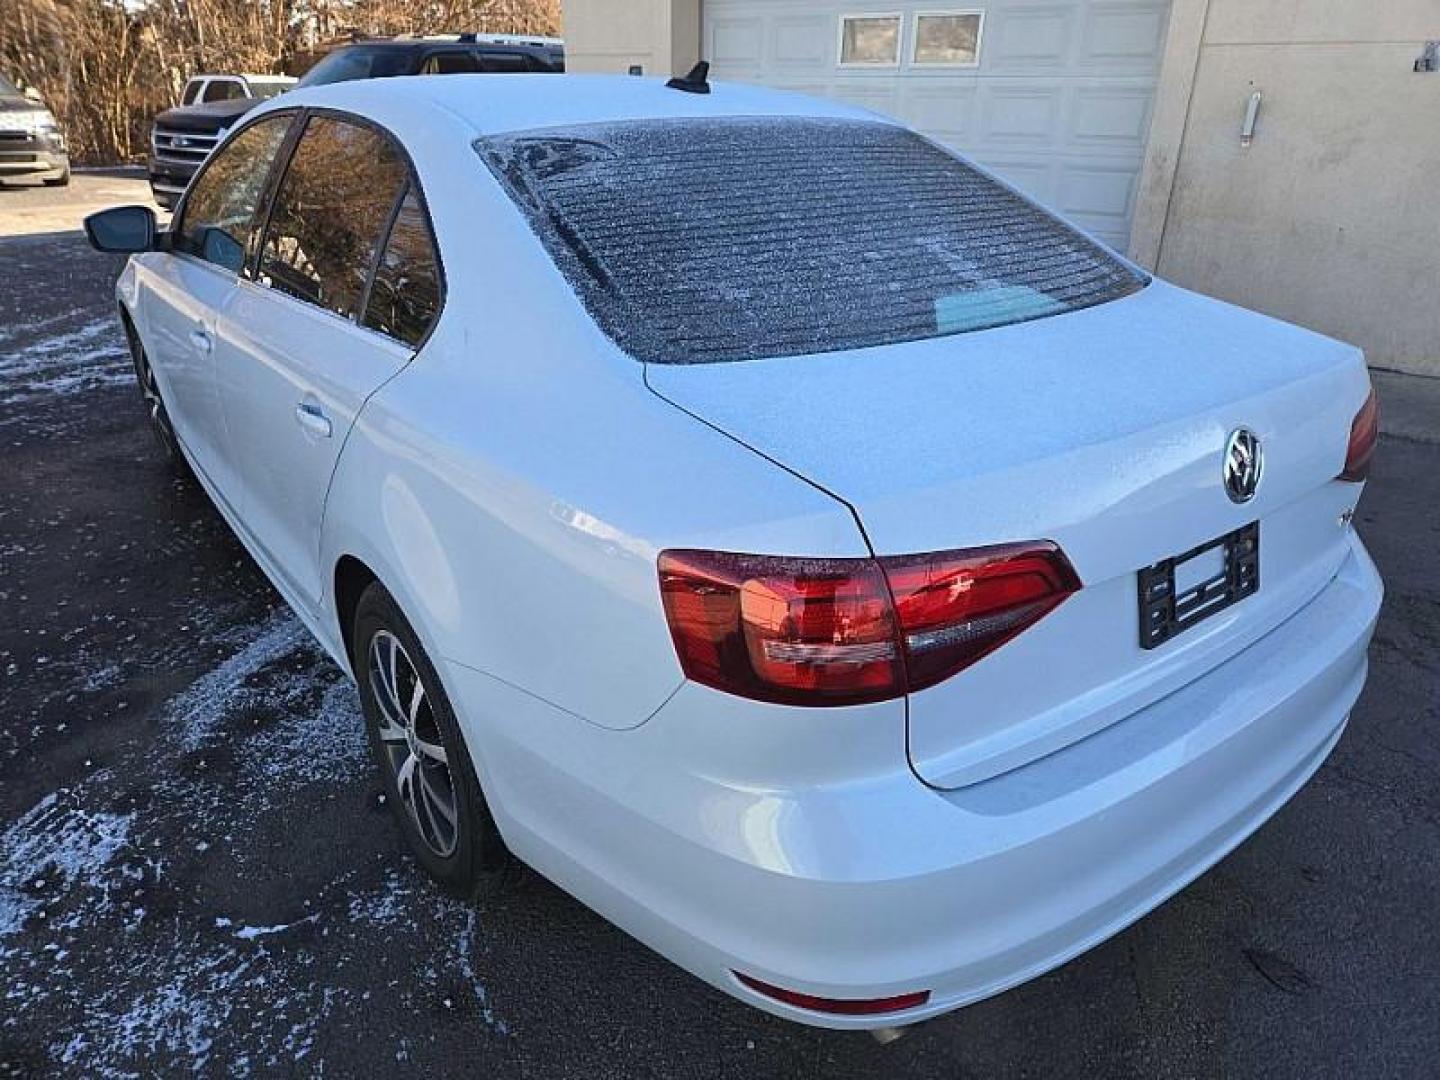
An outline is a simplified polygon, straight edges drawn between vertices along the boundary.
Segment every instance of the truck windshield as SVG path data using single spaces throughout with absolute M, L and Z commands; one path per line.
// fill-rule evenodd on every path
M 259 80 L 251 78 L 247 79 L 251 96 L 260 99 L 266 99 L 274 97 L 293 87 L 296 84 L 288 80 L 283 81 L 271 80 Z
M 641 361 L 660 363 L 718 362 L 862 348 L 986 329 L 1056 315 L 1123 297 L 1143 287 L 1147 280 L 1095 242 L 939 146 L 904 128 L 883 122 L 769 117 L 617 122 L 514 133 L 480 139 L 475 148 L 521 209 L 595 320 L 620 347 Z
M 358 45 L 342 48 L 322 58 L 297 82 L 300 87 L 323 85 L 347 81 L 408 74 L 412 65 L 412 58 L 406 50 L 379 46 Z

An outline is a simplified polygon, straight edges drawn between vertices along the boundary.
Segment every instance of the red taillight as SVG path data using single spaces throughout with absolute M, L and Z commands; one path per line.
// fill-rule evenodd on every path
M 903 679 L 889 596 L 880 569 L 869 559 L 796 559 L 694 551 L 666 551 L 658 559 L 662 597 L 675 646 L 686 675 L 695 681 L 749 698 L 792 704 L 851 704 L 894 696 Z
M 840 705 L 882 700 L 933 685 L 963 669 L 1028 627 L 1081 586 L 1072 568 L 1055 544 L 1040 542 L 925 555 L 863 559 L 809 559 L 694 551 L 666 551 L 658 560 L 662 597 L 675 646 L 687 678 L 715 688 L 757 700 L 806 705 Z
M 931 555 L 882 559 L 902 629 L 909 690 L 916 691 L 942 681 L 990 653 L 1040 619 L 1080 587 L 1079 579 L 1060 549 L 1051 542 L 1004 545 Z
M 1366 479 L 1377 445 L 1379 430 L 1378 397 L 1373 389 L 1353 420 L 1349 440 L 1344 468 L 1338 478 L 1342 480 L 1358 482 Z
M 925 1004 L 930 998 L 930 991 L 920 991 L 876 999 L 833 999 L 781 988 L 738 972 L 734 972 L 737 979 L 746 986 L 767 997 L 801 1008 L 838 1015 L 873 1015 L 905 1010 Z

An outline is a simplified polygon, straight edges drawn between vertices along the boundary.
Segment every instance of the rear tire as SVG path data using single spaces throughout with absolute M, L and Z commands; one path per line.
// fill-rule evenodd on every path
M 158 383 L 143 346 L 128 317 L 121 317 L 131 353 L 137 380 L 145 406 L 150 427 L 163 456 L 170 467 L 179 477 L 187 479 L 193 476 L 177 437 Z
M 156 376 L 156 369 L 150 366 L 150 357 L 145 356 L 145 348 L 128 317 L 120 317 L 125 329 L 125 338 L 130 344 L 130 358 L 135 367 L 135 380 L 140 386 L 140 395 L 145 404 L 145 414 L 150 422 L 150 433 L 156 437 L 156 443 L 170 468 L 179 477 L 188 480 L 194 476 L 186 459 L 168 410 Z
M 495 894 L 515 877 L 517 866 L 503 841 L 486 802 L 455 715 L 434 668 L 409 623 L 390 594 L 377 581 L 366 588 L 358 603 L 353 625 L 351 663 L 359 689 L 371 753 L 383 777 L 387 798 L 409 847 L 426 872 L 450 893 L 472 900 Z

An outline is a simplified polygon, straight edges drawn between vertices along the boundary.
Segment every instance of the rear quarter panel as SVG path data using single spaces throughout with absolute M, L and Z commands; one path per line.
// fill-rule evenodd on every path
M 331 485 L 322 540 L 324 566 L 350 553 L 368 564 L 397 598 L 432 653 L 497 678 L 604 728 L 627 728 L 645 722 L 683 682 L 660 604 L 656 566 L 659 549 L 682 546 L 855 557 L 868 553 L 850 512 L 833 498 L 655 397 L 645 388 L 642 366 L 619 353 L 592 323 L 522 218 L 464 139 L 443 146 L 411 145 L 436 227 L 448 285 L 445 312 L 428 342 L 407 369 L 372 397 L 351 433 Z
M 617 371 L 599 363 L 583 387 L 535 355 L 508 354 L 489 338 L 478 341 L 455 319 L 403 373 L 371 399 L 346 445 L 328 498 L 324 540 L 326 566 L 351 553 L 377 571 L 436 654 L 491 675 L 603 727 L 624 728 L 642 723 L 679 687 L 682 678 L 660 604 L 655 557 L 664 546 L 691 546 L 864 555 L 860 532 L 841 504 L 647 394 L 639 370 Z

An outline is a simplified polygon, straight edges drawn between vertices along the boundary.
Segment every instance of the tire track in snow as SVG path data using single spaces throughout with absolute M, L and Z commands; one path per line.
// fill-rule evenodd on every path
M 28 344 L 15 345 L 10 341 L 0 341 L 0 403 L 7 410 L 0 413 L 0 423 L 23 417 L 23 411 L 13 408 L 43 397 L 72 395 L 105 386 L 126 383 L 134 378 L 127 344 L 118 317 L 112 316 L 89 321 L 74 329 L 40 338 Z

